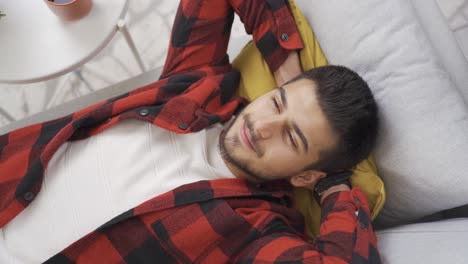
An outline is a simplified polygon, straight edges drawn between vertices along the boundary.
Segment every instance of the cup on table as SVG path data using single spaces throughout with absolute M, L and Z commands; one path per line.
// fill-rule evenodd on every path
M 85 16 L 90 12 L 92 5 L 92 0 L 44 0 L 53 13 L 54 13 L 60 18 L 68 21 L 77 20 Z

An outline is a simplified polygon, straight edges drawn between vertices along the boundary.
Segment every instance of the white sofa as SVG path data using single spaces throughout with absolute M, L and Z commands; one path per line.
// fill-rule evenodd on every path
M 465 247 L 468 243 L 468 218 L 457 218 L 432 222 L 406 225 L 383 230 L 377 231 L 379 251 L 381 252 L 382 262 L 394 264 L 402 263 L 421 263 L 430 264 L 434 263 L 461 264 L 468 263 L 468 252 Z
M 438 8 L 435 1 L 405 0 L 363 0 L 356 2 L 333 0 L 324 1 L 312 0 L 297 0 L 299 5 L 309 19 L 326 56 L 332 64 L 343 64 L 360 73 L 369 84 L 379 105 L 381 122 L 380 134 L 375 153 L 380 175 L 386 183 L 388 200 L 379 218 L 381 223 L 386 226 L 400 224 L 442 210 L 468 203 L 468 179 L 466 175 L 468 152 L 468 64 Z
M 397 264 L 402 263 L 468 263 L 468 194 L 468 188 L 466 172 L 468 157 L 467 151 L 468 143 L 468 63 L 434 0 L 363 0 L 357 1 L 323 0 L 295 0 L 298 5 L 307 17 L 330 63 L 346 65 L 360 73 L 371 85 L 381 108 L 383 126 L 375 155 L 380 173 L 387 187 L 387 204 L 375 223 L 383 263 Z M 154 69 L 131 79 L 57 107 L 0 128 L 0 134 L 33 123 L 52 119 L 157 80 L 161 69 Z M 438 109 L 429 115 L 435 124 L 426 128 L 411 125 L 425 120 L 420 111 L 428 111 L 423 107 L 425 102 L 429 102 L 434 96 L 445 97 L 432 102 L 438 105 Z M 231 56 L 237 53 L 249 37 L 234 36 L 229 51 Z M 429 142 L 420 138 L 433 136 L 434 127 L 444 129 L 449 125 L 450 133 L 435 137 Z M 434 145 L 438 147 L 429 155 L 426 150 Z M 405 32 L 398 32 L 398 27 L 408 31 L 413 35 L 407 36 Z M 412 144 L 411 139 L 418 143 L 405 149 L 405 145 Z M 384 37 L 389 39 L 379 39 L 379 34 Z M 406 107 L 416 102 L 417 106 Z
M 346 65 L 361 74 L 370 85 L 378 102 L 382 124 L 375 153 L 379 173 L 386 186 L 387 198 L 385 206 L 375 222 L 383 263 L 468 263 L 466 247 L 468 243 L 468 127 L 468 62 L 441 12 L 435 0 L 367 0 L 353 1 L 331 0 L 295 0 L 308 19 L 330 63 Z

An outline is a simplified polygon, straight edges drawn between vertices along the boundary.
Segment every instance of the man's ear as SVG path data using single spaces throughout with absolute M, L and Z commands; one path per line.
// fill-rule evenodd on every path
M 327 176 L 328 175 L 324 172 L 315 170 L 309 170 L 302 172 L 290 178 L 290 182 L 293 186 L 298 187 L 305 187 L 311 189 L 312 189 L 319 180 Z

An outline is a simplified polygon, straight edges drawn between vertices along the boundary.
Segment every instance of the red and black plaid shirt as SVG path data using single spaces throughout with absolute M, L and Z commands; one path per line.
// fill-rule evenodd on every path
M 47 263 L 211 263 L 235 262 L 246 263 L 260 262 L 265 263 L 294 262 L 319 263 L 374 262 L 379 260 L 375 235 L 372 228 L 365 196 L 359 189 L 333 194 L 323 204 L 323 222 L 320 236 L 312 242 L 305 242 L 302 233 L 302 218 L 293 208 L 291 191 L 283 181 L 256 187 L 241 179 L 224 179 L 189 184 L 152 199 L 120 215 L 51 258 Z M 247 32 L 253 34 L 254 40 L 272 71 L 276 70 L 286 58 L 290 50 L 303 48 L 286 0 L 182 0 L 176 16 L 167 59 L 160 81 L 145 86 L 56 120 L 29 126 L 0 136 L 0 229 L 32 202 L 40 190 L 47 165 L 57 149 L 66 141 L 85 138 L 96 134 L 125 119 L 133 118 L 145 121 L 177 133 L 187 133 L 201 130 L 215 123 L 229 120 L 234 112 L 247 102 L 234 96 L 240 77 L 238 72 L 232 70 L 226 53 L 234 11 L 241 17 Z

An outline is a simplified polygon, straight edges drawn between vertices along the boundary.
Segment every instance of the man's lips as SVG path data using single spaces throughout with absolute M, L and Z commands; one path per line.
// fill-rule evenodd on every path
M 256 151 L 250 135 L 249 130 L 247 126 L 247 121 L 244 121 L 244 122 L 241 128 L 240 132 L 241 138 L 244 144 L 254 151 Z

